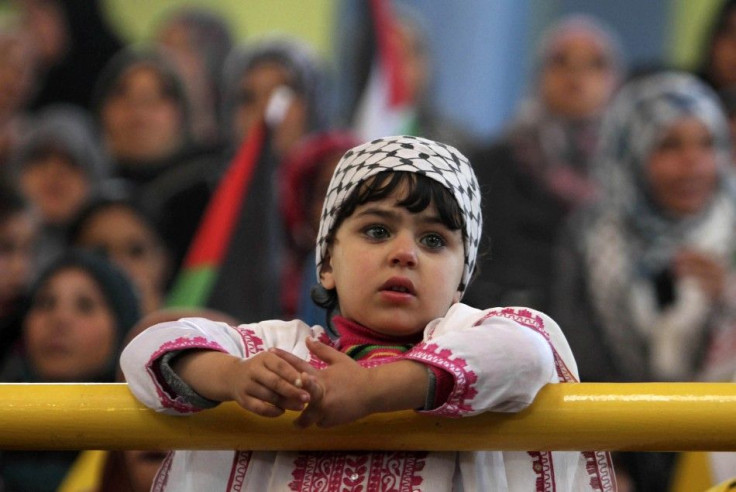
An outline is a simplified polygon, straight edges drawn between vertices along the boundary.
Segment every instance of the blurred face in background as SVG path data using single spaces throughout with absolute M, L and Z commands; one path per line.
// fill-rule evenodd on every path
M 116 323 L 113 313 L 96 281 L 84 270 L 73 267 L 59 269 L 50 276 L 38 290 L 31 302 L 31 307 L 24 321 L 23 332 L 27 356 L 35 373 L 44 381 L 79 382 L 93 379 L 104 372 L 114 354 L 116 338 Z
M 20 211 L 11 214 L 0 222 L 0 305 L 5 301 L 13 300 L 26 291 L 29 284 L 33 263 L 33 246 L 36 238 L 37 226 L 35 218 L 29 211 Z
M 142 65 L 131 67 L 120 79 L 112 89 L 103 104 L 101 112 L 105 140 L 110 151 L 115 158 L 120 160 L 146 162 L 161 160 L 171 156 L 180 149 L 184 142 L 183 110 L 167 88 L 163 79 L 153 67 Z
M 149 312 L 158 308 L 162 299 L 168 270 L 168 259 L 163 246 L 155 231 L 132 209 L 125 206 L 116 204 L 99 210 L 86 220 L 80 231 L 76 241 L 77 246 L 101 252 L 120 267 L 129 277 L 141 294 L 145 312 Z
M 541 91 L 544 102 L 551 113 L 567 118 L 576 119 L 589 118 L 598 115 L 603 109 L 609 100 L 615 87 L 616 79 L 614 68 L 608 54 L 595 36 L 581 31 L 570 33 L 557 40 L 547 56 L 541 75 Z
M 0 123 L 5 118 L 11 116 L 23 107 L 29 97 L 33 87 L 33 81 L 35 61 L 28 37 L 18 33 L 0 33 Z
M 650 186 L 650 191 L 653 201 L 666 212 L 676 217 L 687 217 L 703 211 L 715 193 L 718 178 L 716 154 L 712 135 L 706 126 L 698 119 L 691 117 L 678 120 L 666 130 L 650 157 L 646 169 L 646 179 Z
M 21 172 L 19 182 L 22 194 L 37 208 L 44 223 L 60 225 L 66 223 L 74 217 L 89 197 L 92 190 L 92 184 L 87 174 L 67 156 L 53 152 L 25 163 Z
M 275 126 L 273 138 L 273 146 L 278 156 L 284 156 L 307 131 L 307 111 L 305 101 L 288 88 L 292 85 L 292 75 L 288 69 L 276 61 L 262 61 L 250 68 L 243 76 L 240 85 L 236 109 L 233 114 L 233 127 L 235 134 L 240 139 L 244 138 L 253 126 L 264 118 L 277 88 L 285 88 L 280 94 L 282 111 L 279 111 L 278 121 Z
M 715 37 L 710 55 L 711 57 L 710 71 L 709 75 L 719 89 L 736 85 L 736 9 L 732 9 L 725 20 L 724 27 Z

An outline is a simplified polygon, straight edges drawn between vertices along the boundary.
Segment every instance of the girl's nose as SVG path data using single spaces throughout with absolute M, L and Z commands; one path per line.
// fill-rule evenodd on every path
M 414 242 L 413 238 L 402 236 L 398 236 L 395 240 L 393 246 L 394 246 L 391 252 L 390 260 L 391 264 L 406 267 L 414 267 L 417 263 L 417 258 L 416 245 Z

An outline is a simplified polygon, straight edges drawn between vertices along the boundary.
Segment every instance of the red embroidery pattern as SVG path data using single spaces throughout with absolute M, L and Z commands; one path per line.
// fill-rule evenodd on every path
M 353 454 L 335 453 L 302 453 L 294 461 L 293 481 L 288 485 L 292 492 L 411 492 L 424 481 L 419 474 L 425 467 L 427 452 L 387 452 L 385 453 L 357 453 Z
M 204 337 L 198 336 L 196 337 L 181 337 L 163 344 L 153 354 L 146 365 L 146 369 L 153 381 L 157 394 L 162 405 L 167 408 L 170 408 L 182 413 L 189 413 L 201 411 L 201 409 L 173 398 L 167 390 L 167 386 L 160 374 L 158 360 L 165 354 L 169 352 L 195 348 L 209 349 L 226 352 L 224 348 L 217 343 L 209 340 Z
M 532 329 L 544 336 L 552 350 L 558 377 L 563 382 L 579 382 L 556 350 L 545 327 L 541 317 L 533 314 L 531 310 L 525 309 L 503 308 L 490 310 L 474 326 L 480 325 L 483 321 L 495 316 L 510 318 L 522 325 Z M 587 451 L 582 452 L 586 465 L 591 487 L 597 491 L 615 491 L 616 487 L 610 454 L 606 452 L 599 452 Z M 534 458 L 533 467 L 538 476 L 537 481 L 537 491 L 554 490 L 554 466 L 551 453 L 547 452 L 528 452 Z M 545 464 L 549 463 L 549 471 L 553 481 L 552 488 L 547 488 L 548 479 Z
M 264 344 L 262 339 L 256 335 L 253 330 L 242 326 L 234 327 L 241 337 L 244 347 L 244 358 L 247 358 L 255 354 L 264 350 Z
M 532 313 L 529 309 L 502 308 L 500 309 L 493 309 L 487 312 L 474 326 L 478 326 L 488 319 L 494 317 L 502 317 L 511 319 L 523 326 L 530 328 L 539 333 L 546 339 L 553 353 L 557 373 L 560 380 L 567 382 L 577 382 L 576 378 L 559 355 L 551 341 L 549 334 L 544 327 L 544 323 L 541 317 Z
M 174 455 L 174 451 L 169 451 L 164 459 L 157 472 L 154 479 L 151 489 L 152 492 L 163 492 L 167 484 L 173 460 Z
M 235 492 L 239 492 L 243 490 L 242 488 L 252 455 L 252 453 L 248 451 L 237 451 L 234 455 L 233 462 L 230 475 L 226 489 L 228 491 Z
M 473 407 L 469 402 L 478 394 L 474 386 L 477 381 L 477 375 L 472 371 L 467 369 L 468 364 L 464 359 L 458 358 L 450 359 L 452 352 L 448 349 L 441 349 L 437 345 L 421 342 L 404 355 L 404 358 L 418 361 L 441 368 L 451 374 L 455 382 L 454 387 L 445 404 L 430 412 L 434 415 L 444 416 L 456 418 L 473 411 Z
M 532 463 L 533 471 L 537 474 L 536 485 L 536 492 L 554 492 L 556 489 L 556 485 L 554 473 L 554 466 L 551 452 L 530 452 L 527 453 L 532 457 Z
M 590 478 L 590 484 L 592 489 L 596 491 L 607 492 L 612 492 L 617 490 L 617 486 L 615 476 L 613 472 L 613 466 L 610 453 L 599 451 L 586 451 L 582 453 L 585 459 L 586 469 Z

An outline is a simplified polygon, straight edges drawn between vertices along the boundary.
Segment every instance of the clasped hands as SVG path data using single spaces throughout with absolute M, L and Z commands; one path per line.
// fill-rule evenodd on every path
M 304 360 L 284 350 L 273 348 L 247 359 L 237 361 L 228 377 L 231 383 L 232 397 L 240 406 L 261 416 L 274 417 L 282 415 L 285 410 L 301 411 L 294 424 L 302 429 L 310 426 L 329 427 L 354 421 L 375 411 L 371 399 L 373 386 L 370 370 L 363 367 L 348 356 L 317 340 L 307 339 L 307 347 L 311 354 L 327 364 L 324 369 L 317 369 Z

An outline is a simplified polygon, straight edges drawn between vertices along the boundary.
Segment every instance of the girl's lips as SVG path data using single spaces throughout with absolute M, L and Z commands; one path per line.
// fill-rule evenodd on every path
M 379 291 L 386 293 L 392 293 L 408 295 L 412 297 L 416 295 L 416 291 L 412 282 L 408 278 L 402 277 L 391 277 L 380 287 Z

